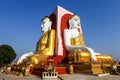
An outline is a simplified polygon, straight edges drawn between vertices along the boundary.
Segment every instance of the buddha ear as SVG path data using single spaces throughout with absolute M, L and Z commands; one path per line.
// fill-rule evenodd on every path
M 52 21 L 50 21 L 49 31 L 51 29 L 52 25 Z
M 71 23 L 71 19 L 69 19 L 69 29 L 73 28 L 72 27 Z

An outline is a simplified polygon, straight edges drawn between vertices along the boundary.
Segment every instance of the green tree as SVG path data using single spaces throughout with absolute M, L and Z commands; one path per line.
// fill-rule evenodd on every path
M 16 54 L 12 47 L 8 45 L 0 45 L 0 66 L 7 65 L 5 64 L 9 64 L 16 58 Z

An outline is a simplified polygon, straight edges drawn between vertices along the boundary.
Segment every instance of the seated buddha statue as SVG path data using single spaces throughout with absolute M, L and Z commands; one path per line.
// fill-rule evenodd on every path
M 85 44 L 84 39 L 82 33 L 80 21 L 80 19 L 78 15 L 73 15 L 69 20 L 69 29 L 65 29 L 64 32 L 64 41 L 66 49 L 68 52 L 68 60 L 74 59 L 75 63 L 77 60 L 77 62 L 81 61 L 82 62 L 89 62 L 91 59 L 90 60 L 91 56 L 91 55 L 88 50 L 86 46 L 85 48 Z M 75 56 L 74 57 L 74 58 L 71 57 Z
M 41 29 L 43 33 L 42 37 L 38 40 L 37 44 L 36 53 L 35 51 L 34 55 L 30 56 L 30 62 L 31 64 L 35 64 L 46 63 L 47 62 L 47 58 L 50 56 L 54 55 L 55 40 L 55 30 L 51 29 L 52 22 L 49 17 L 45 16 L 41 21 L 42 22 L 41 27 Z
M 73 15 L 69 20 L 69 28 L 64 30 L 64 39 L 65 47 L 68 52 L 68 60 L 72 60 L 76 62 L 76 61 L 79 62 L 86 62 L 97 61 L 97 59 L 96 55 L 98 55 L 98 54 L 102 56 L 101 54 L 97 53 L 95 53 L 93 49 L 88 47 L 86 47 L 84 40 L 84 38 L 82 34 L 81 24 L 80 21 L 80 17 L 77 15 Z

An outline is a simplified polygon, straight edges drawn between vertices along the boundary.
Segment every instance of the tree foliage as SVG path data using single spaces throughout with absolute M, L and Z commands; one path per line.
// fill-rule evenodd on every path
M 12 47 L 8 45 L 0 45 L 0 66 L 4 66 L 3 65 L 11 63 L 16 57 L 16 54 Z

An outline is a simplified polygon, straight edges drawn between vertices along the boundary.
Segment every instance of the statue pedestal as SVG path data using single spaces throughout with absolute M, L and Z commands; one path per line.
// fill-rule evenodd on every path
M 42 72 L 45 71 L 41 68 L 35 67 L 37 68 L 34 67 L 32 68 L 31 69 L 30 74 L 37 75 L 38 76 L 42 75 Z
M 93 64 L 89 63 L 91 64 L 79 63 L 74 63 L 74 73 L 81 73 L 94 74 L 102 74 L 103 72 L 103 70 L 101 68 L 101 64 Z
M 103 74 L 104 73 L 102 69 L 102 65 L 100 64 L 91 64 L 92 73 L 95 74 Z
M 67 73 L 66 68 L 67 67 L 55 67 L 55 71 L 59 73 L 57 74 L 66 74 Z

